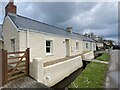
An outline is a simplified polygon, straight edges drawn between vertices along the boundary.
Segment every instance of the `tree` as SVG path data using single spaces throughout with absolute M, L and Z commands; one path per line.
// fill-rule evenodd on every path
M 94 38 L 97 36 L 93 33 L 85 33 L 84 36 Z
M 98 40 L 100 41 L 103 41 L 103 36 L 98 36 Z

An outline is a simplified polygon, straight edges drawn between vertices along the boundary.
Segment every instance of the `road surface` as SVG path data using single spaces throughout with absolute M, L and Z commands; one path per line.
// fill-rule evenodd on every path
M 120 50 L 112 50 L 111 52 L 110 50 L 111 56 L 111 61 L 109 69 L 106 80 L 106 84 L 105 87 L 108 88 L 120 88 L 120 59 L 119 61 L 120 57 Z

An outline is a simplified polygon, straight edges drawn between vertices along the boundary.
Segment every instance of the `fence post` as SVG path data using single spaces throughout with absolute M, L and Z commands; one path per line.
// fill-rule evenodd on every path
M 26 72 L 28 76 L 29 74 L 29 67 L 30 55 L 30 48 L 27 48 L 26 53 Z
M 5 85 L 8 81 L 8 70 L 7 57 L 7 50 L 3 50 L 3 56 L 4 58 L 3 63 L 4 61 L 3 65 L 4 69 L 3 67 L 4 72 L 3 70 L 4 74 L 4 83 Z
M 3 71 L 3 84 L 6 84 L 8 79 L 8 70 L 7 57 L 7 50 L 3 50 L 3 65 L 2 63 Z
M 7 81 L 7 51 L 2 49 L 0 49 L 0 87 L 2 87 Z

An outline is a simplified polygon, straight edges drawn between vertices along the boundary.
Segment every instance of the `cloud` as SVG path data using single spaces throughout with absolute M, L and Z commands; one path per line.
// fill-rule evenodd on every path
M 18 6 L 18 10 L 20 14 L 21 12 L 24 16 L 24 11 L 25 13 L 25 15 L 30 16 L 31 18 L 31 16 L 36 19 L 39 20 L 41 19 L 49 23 L 56 23 L 54 24 L 58 23 L 57 24 L 65 22 L 69 20 L 73 17 L 78 15 L 80 12 L 84 12 L 89 10 L 90 9 L 95 5 L 97 4 L 95 3 L 90 3 L 92 4 L 86 3 L 72 3 L 68 2 L 70 3 L 60 2 L 61 3 L 55 2 L 50 3 L 52 2 L 48 3 L 27 3 L 27 6 L 25 7 L 24 3 L 19 3 Z M 23 10 L 21 10 L 21 8 L 26 8 Z
M 106 39 L 107 37 L 108 39 L 109 35 L 114 38 L 114 37 L 118 36 L 118 12 L 118 3 L 110 2 L 74 2 L 46 2 L 48 3 L 42 2 L 38 3 L 34 2 L 26 2 L 28 3 L 23 2 L 19 3 L 17 2 L 15 3 L 18 7 L 18 14 L 22 15 L 23 16 L 29 17 L 37 20 L 40 21 L 53 25 L 63 28 L 65 28 L 68 26 L 72 26 L 74 30 L 74 32 L 83 33 L 87 31 L 92 32 L 93 32 L 99 35 L 103 35 Z M 2 21 L 1 18 L 2 18 L 0 15 L 0 22 Z M 4 7 L 5 3 L 3 6 Z

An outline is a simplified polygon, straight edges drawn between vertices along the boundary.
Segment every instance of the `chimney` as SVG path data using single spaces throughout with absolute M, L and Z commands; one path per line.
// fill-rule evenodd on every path
M 17 12 L 17 8 L 15 4 L 14 6 L 14 0 L 9 0 L 9 2 L 5 8 L 5 15 L 6 17 L 8 13 L 16 14 Z
M 69 27 L 66 28 L 67 31 L 71 33 L 72 33 L 72 30 L 73 28 L 69 26 Z

